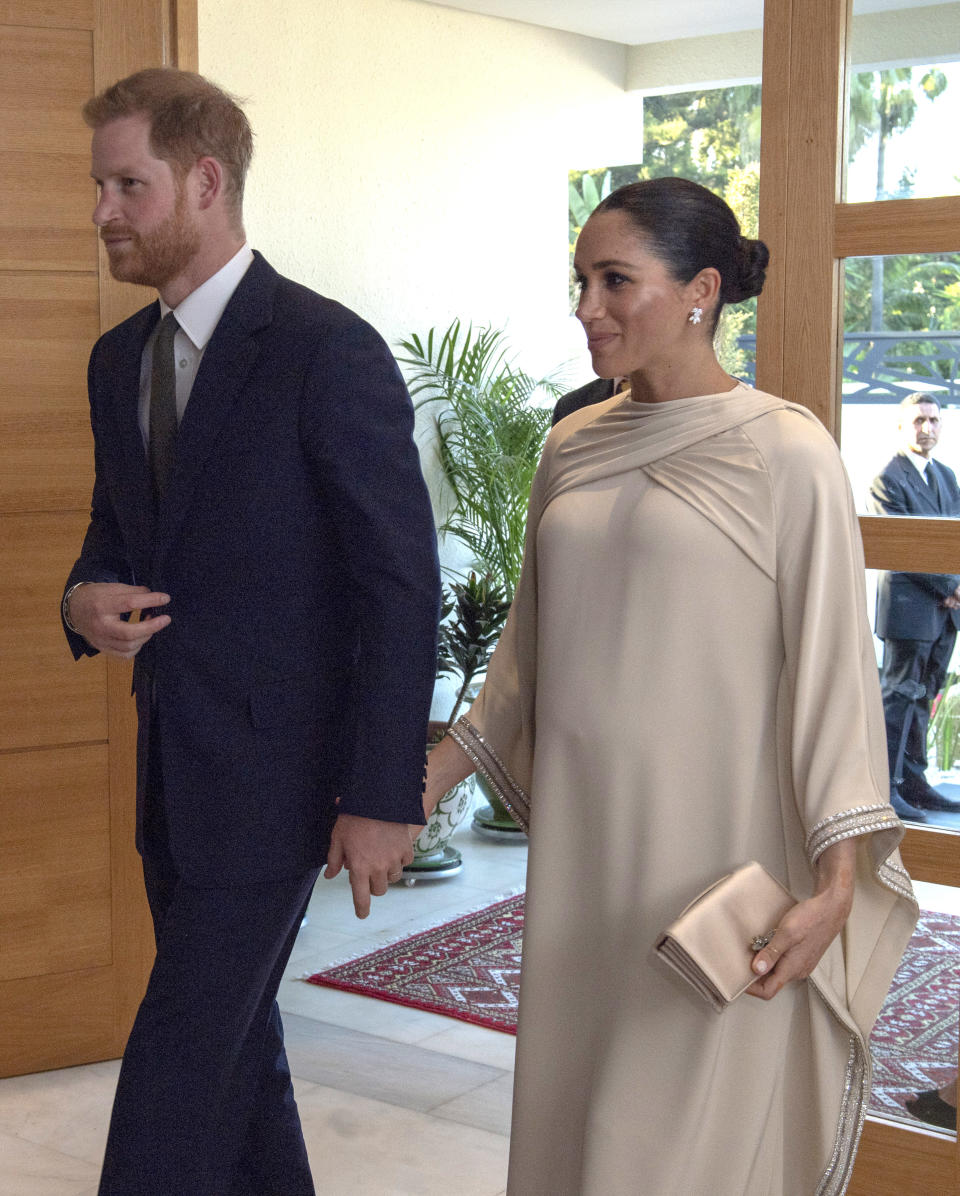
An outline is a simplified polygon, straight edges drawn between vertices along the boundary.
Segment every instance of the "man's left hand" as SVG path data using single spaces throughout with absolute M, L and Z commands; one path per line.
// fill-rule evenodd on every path
M 413 840 L 422 828 L 405 824 L 366 818 L 342 813 L 334 824 L 324 877 L 331 880 L 345 867 L 349 874 L 356 916 L 361 919 L 369 916 L 371 896 L 383 896 L 387 891 L 388 884 L 400 880 L 403 868 L 413 860 Z

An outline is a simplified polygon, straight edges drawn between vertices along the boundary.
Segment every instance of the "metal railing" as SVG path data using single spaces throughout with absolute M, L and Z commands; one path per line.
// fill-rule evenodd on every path
M 942 405 L 960 404 L 960 332 L 883 331 L 879 332 L 849 332 L 844 335 L 842 385 L 844 403 L 896 403 L 910 393 L 924 391 L 935 392 Z M 742 373 L 746 381 L 754 383 L 756 336 L 751 334 L 740 336 L 736 342 L 747 358 L 748 366 Z

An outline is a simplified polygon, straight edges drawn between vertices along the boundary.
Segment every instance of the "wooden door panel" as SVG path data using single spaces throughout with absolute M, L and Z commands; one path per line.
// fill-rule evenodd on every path
M 153 941 L 134 838 L 135 804 L 135 729 L 128 662 L 71 659 L 59 625 L 59 599 L 66 573 L 79 552 L 88 516 L 93 465 L 85 380 L 88 353 L 97 335 L 155 296 L 111 280 L 90 218 L 96 194 L 89 172 L 89 135 L 79 111 L 87 96 L 134 70 L 177 60 L 196 64 L 196 0 L 0 0 L 0 610 L 0 940 L 0 1074 L 7 1075 L 115 1057 L 121 1053 L 152 962 Z
M 94 30 L 97 0 L 0 0 L 0 25 L 17 25 L 40 28 L 46 27 Z
M 0 513 L 33 511 L 88 510 L 93 478 L 92 443 L 85 379 L 89 351 L 99 332 L 99 305 L 96 275 L 59 274 L 0 274 Z
M 859 1152 L 847 1196 L 937 1196 L 958 1191 L 957 1182 L 960 1178 L 956 1171 L 957 1144 L 947 1135 L 920 1128 L 912 1129 L 869 1120 L 865 1123 Z
M 0 981 L 78 971 L 107 966 L 112 962 L 110 817 L 108 749 L 106 744 L 0 754 L 0 912 Z
M 118 1055 L 118 1037 L 122 1046 L 115 1002 L 116 982 L 111 966 L 85 971 L 35 976 L 0 983 L 0 1007 L 3 1011 L 3 1034 L 0 1038 L 0 1077 L 65 1067 L 112 1058 Z
M 0 152 L 0 270 L 34 271 L 39 270 L 65 270 L 95 272 L 97 264 L 97 242 L 91 231 L 90 215 L 95 203 L 95 188 L 89 176 L 89 155 L 78 153 L 37 154 L 20 151 Z
M 0 752 L 53 745 L 105 742 L 108 737 L 108 710 L 105 660 L 99 657 L 75 664 L 57 617 L 64 581 L 78 553 L 86 523 L 85 513 L 25 514 L 0 520 L 0 609 L 5 613 L 0 625 Z
M 87 30 L 41 30 L 18 27 L 0 28 L 0 150 L 32 153 L 57 153 L 65 150 L 85 155 L 89 147 L 89 133 L 80 113 L 81 106 L 93 91 L 92 52 L 92 32 Z M 25 94 L 31 94 L 35 102 L 25 106 L 19 99 Z

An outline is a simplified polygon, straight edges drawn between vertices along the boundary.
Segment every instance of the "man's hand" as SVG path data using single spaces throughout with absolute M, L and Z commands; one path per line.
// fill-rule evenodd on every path
M 404 866 L 413 861 L 413 840 L 421 828 L 405 824 L 366 818 L 342 813 L 334 824 L 324 877 L 332 880 L 345 866 L 349 873 L 355 911 L 357 918 L 365 918 L 369 915 L 371 896 L 384 896 L 389 882 L 399 880 Z
M 956 590 L 950 595 L 943 599 L 942 605 L 951 610 L 960 608 L 960 586 L 958 586 Z
M 169 625 L 172 619 L 167 615 L 155 615 L 135 621 L 128 621 L 122 616 L 166 605 L 171 600 L 168 594 L 150 591 L 145 586 L 132 586 L 120 583 L 87 583 L 75 589 L 70 598 L 68 612 L 70 621 L 79 633 L 91 646 L 108 655 L 123 658 L 132 658 L 154 634 Z

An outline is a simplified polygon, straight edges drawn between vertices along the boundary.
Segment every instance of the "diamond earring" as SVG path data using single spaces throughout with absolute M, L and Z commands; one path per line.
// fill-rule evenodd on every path
M 702 307 L 698 306 L 694 306 L 691 311 L 688 317 L 688 322 L 695 325 L 700 323 L 703 313 Z

